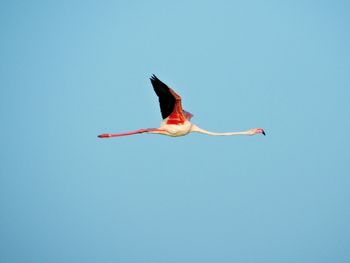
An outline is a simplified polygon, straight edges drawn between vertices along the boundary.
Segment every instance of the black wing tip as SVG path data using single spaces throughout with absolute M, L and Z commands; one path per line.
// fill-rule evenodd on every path
M 157 76 L 154 74 L 152 74 L 152 76 L 150 78 L 151 81 L 155 81 L 158 80 Z

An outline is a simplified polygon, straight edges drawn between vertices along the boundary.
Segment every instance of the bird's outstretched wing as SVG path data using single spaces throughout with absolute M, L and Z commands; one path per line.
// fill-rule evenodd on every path
M 166 124 L 183 124 L 186 120 L 190 120 L 193 115 L 190 113 L 182 109 L 181 98 L 176 92 L 161 81 L 153 74 L 150 79 L 155 92 L 159 99 L 160 107 L 163 119 L 168 118 Z
M 175 107 L 176 101 L 176 99 L 172 93 L 170 88 L 156 77 L 155 75 L 151 75 L 153 76 L 150 78 L 153 88 L 159 99 L 160 108 L 162 116 L 163 119 L 167 118 L 173 111 Z M 181 98 L 178 96 L 180 99 L 180 104 L 181 102 Z

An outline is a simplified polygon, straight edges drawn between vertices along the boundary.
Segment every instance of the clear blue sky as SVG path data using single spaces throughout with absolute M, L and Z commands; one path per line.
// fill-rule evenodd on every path
M 350 262 L 350 155 L 349 151 L 350 79 L 350 5 L 347 1 L 118 1 L 8 1 L 0 4 L 0 105 L 1 109 L 0 224 L 0 262 L 52 263 L 101 262 L 174 262 L 307 263 Z M 148 134 L 105 140 L 98 139 L 96 135 L 106 132 L 120 132 L 158 126 L 161 120 L 158 103 L 148 78 L 154 73 L 182 95 L 184 108 L 194 114 L 193 122 L 206 129 L 216 131 L 236 131 L 256 127 L 264 127 L 269 136 L 241 137 L 213 137 L 197 134 L 176 138 Z

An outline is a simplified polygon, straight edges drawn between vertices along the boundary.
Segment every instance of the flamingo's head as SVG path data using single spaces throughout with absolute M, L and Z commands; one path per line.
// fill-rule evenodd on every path
M 254 128 L 249 130 L 249 135 L 263 134 L 265 136 L 266 134 L 264 130 L 265 129 L 259 128 Z

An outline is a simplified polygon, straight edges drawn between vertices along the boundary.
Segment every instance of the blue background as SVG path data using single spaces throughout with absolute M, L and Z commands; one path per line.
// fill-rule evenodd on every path
M 68 1 L 2 1 L 0 11 L 0 105 L 1 109 L 0 246 L 0 262 L 247 262 L 350 262 L 350 176 L 349 131 L 350 5 L 348 1 Z M 99 133 L 128 131 L 140 128 L 158 127 L 161 120 L 157 98 L 148 79 L 153 73 L 183 96 L 183 107 L 194 114 L 193 122 L 202 128 L 214 131 L 237 131 L 255 127 L 264 127 L 269 136 L 213 137 L 197 134 L 176 138 L 147 134 L 104 140 L 96 138 Z

